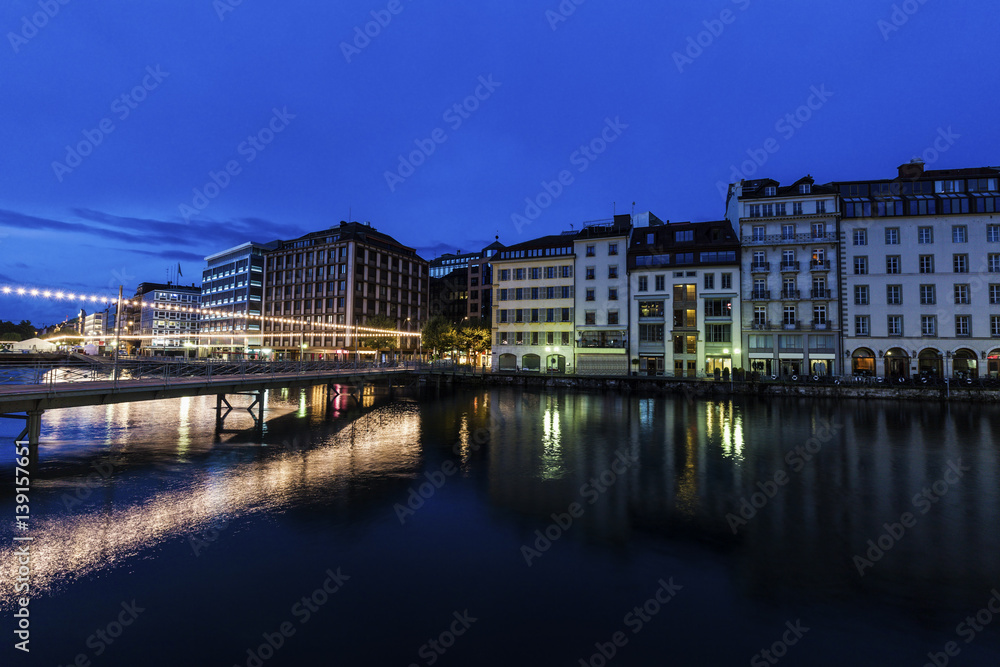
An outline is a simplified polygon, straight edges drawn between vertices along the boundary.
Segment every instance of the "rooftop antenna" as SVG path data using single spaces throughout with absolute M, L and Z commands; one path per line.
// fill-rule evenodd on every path
M 613 216 L 616 215 L 616 202 L 613 202 Z

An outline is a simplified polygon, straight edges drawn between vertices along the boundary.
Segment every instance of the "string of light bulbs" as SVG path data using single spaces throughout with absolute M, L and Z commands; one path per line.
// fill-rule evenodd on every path
M 276 317 L 262 314 L 258 315 L 244 312 L 238 313 L 219 310 L 202 306 L 196 307 L 177 304 L 144 304 L 141 300 L 121 298 L 121 306 L 137 306 L 170 311 L 197 314 L 202 317 L 257 319 L 262 323 L 269 322 L 332 330 L 347 333 L 366 333 L 396 336 L 421 337 L 421 333 L 321 322 L 310 322 L 297 318 Z M 73 292 L 64 290 L 2 285 L 0 291 L 2 295 L 40 298 L 60 301 L 64 300 L 117 305 L 119 298 Z M 264 336 L 279 337 L 292 334 L 309 333 L 305 331 L 262 331 L 248 336 Z M 232 337 L 224 334 L 214 337 Z

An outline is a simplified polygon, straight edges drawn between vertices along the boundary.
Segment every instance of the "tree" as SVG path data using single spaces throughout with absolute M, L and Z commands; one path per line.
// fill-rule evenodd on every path
M 20 334 L 11 332 L 13 333 L 5 333 L 0 336 L 0 340 L 5 341 L 9 341 L 20 342 L 22 339 Z
M 485 322 L 479 318 L 470 319 L 464 320 L 457 332 L 457 345 L 470 354 L 487 352 L 491 347 L 492 339 L 491 329 Z
M 457 337 L 457 333 L 453 324 L 445 317 L 441 315 L 435 315 L 428 320 L 421 333 L 423 339 L 422 343 L 425 349 L 434 350 L 438 358 L 443 351 L 449 351 L 455 348 L 458 342 Z
M 376 358 L 382 350 L 391 351 L 397 349 L 398 345 L 398 337 L 390 334 L 379 334 L 371 332 L 359 331 L 359 340 L 362 346 L 376 350 Z M 385 315 L 373 315 L 367 319 L 365 323 L 359 326 L 384 330 L 398 330 L 397 324 L 395 320 Z

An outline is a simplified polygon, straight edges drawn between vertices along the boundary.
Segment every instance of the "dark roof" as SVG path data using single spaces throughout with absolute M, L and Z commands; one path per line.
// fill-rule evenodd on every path
M 192 283 L 191 285 L 181 285 L 147 282 L 143 282 L 138 285 L 135 293 L 135 297 L 140 297 L 155 290 L 167 291 L 190 292 L 196 292 L 200 294 L 202 289 L 201 287 Z
M 994 167 L 977 167 L 973 168 L 926 170 L 911 178 L 903 178 L 902 180 L 911 181 L 923 181 L 950 180 L 972 178 L 995 178 L 1000 176 L 1000 168 Z M 832 182 L 829 186 L 838 186 L 842 184 L 861 183 L 888 183 L 901 180 L 898 176 L 893 178 L 877 179 L 857 179 Z M 899 168 L 903 169 L 909 165 L 904 165 Z
M 502 248 L 503 252 L 535 249 L 555 247 L 572 247 L 577 234 L 559 234 L 555 235 L 548 235 Z
M 728 220 L 714 221 L 670 223 L 671 224 L 635 228 L 632 232 L 629 254 L 642 254 L 672 250 L 717 248 L 722 247 L 739 247 L 739 239 Z M 676 243 L 675 232 L 693 231 L 693 241 Z M 653 234 L 653 245 L 647 243 L 648 234 Z
M 806 175 L 788 186 L 781 186 L 779 182 L 772 179 L 760 179 L 743 182 L 742 199 L 748 199 L 772 197 L 809 196 L 820 194 L 836 194 L 839 190 L 829 185 L 816 185 L 811 175 Z M 810 193 L 799 193 L 799 186 L 805 184 L 812 185 Z M 765 195 L 765 189 L 769 186 L 776 187 L 775 195 Z
M 294 239 L 282 241 L 279 250 L 291 249 L 295 243 L 311 239 L 319 244 L 344 241 L 351 241 L 392 251 L 411 256 L 422 261 L 426 261 L 419 257 L 414 248 L 406 246 L 387 234 L 378 231 L 369 224 L 341 221 L 339 225 L 325 230 L 310 233 Z

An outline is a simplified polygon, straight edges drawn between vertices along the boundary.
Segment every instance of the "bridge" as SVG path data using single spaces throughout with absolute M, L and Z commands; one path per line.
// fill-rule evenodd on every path
M 42 416 L 46 410 L 207 395 L 216 395 L 217 425 L 220 429 L 226 417 L 233 409 L 226 397 L 234 395 L 250 395 L 255 399 L 247 409 L 258 429 L 263 425 L 264 392 L 268 390 L 329 384 L 332 396 L 341 393 L 333 385 L 349 385 L 348 393 L 363 392 L 365 384 L 384 383 L 391 387 L 397 384 L 414 384 L 423 370 L 415 364 L 380 367 L 371 365 L 336 362 L 276 362 L 254 361 L 222 362 L 158 361 L 138 360 L 114 365 L 98 362 L 56 366 L 4 367 L 0 374 L 0 418 L 23 419 L 26 426 L 16 440 L 37 449 L 41 433 Z

